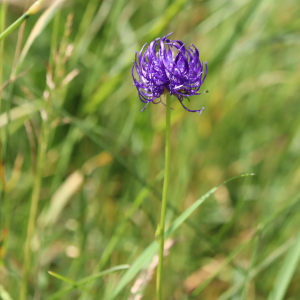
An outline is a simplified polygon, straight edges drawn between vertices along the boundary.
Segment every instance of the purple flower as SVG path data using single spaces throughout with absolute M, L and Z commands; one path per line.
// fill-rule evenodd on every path
M 205 79 L 207 74 L 207 63 L 201 63 L 199 57 L 199 53 L 197 49 L 193 44 L 191 47 L 185 47 L 185 44 L 179 40 L 169 40 L 168 37 L 172 32 L 161 39 L 159 38 L 151 42 L 143 54 L 143 51 L 147 44 L 143 46 L 140 52 L 136 52 L 134 63 L 133 61 L 132 74 L 133 80 L 138 92 L 140 100 L 146 104 L 142 111 L 146 108 L 149 103 L 159 104 L 161 100 L 155 103 L 155 99 L 160 98 L 164 92 L 168 92 L 172 95 L 176 96 L 183 107 L 190 112 L 202 112 L 203 108 L 199 110 L 189 110 L 183 103 L 183 99 L 191 96 L 201 94 L 199 90 Z M 138 76 L 138 81 L 134 76 L 134 68 Z M 205 73 L 204 71 L 205 64 Z

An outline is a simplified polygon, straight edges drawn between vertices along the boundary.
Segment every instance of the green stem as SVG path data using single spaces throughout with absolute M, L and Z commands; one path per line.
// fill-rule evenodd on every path
M 24 22 L 29 16 L 27 13 L 25 13 L 10 26 L 2 33 L 0 35 L 0 41 L 1 41 L 12 32 Z
M 39 199 L 41 189 L 42 179 L 42 175 L 44 168 L 49 140 L 50 129 L 51 109 L 51 99 L 47 104 L 46 111 L 46 115 L 42 119 L 42 124 L 40 136 L 38 153 L 37 160 L 37 165 L 32 194 L 30 210 L 27 229 L 27 233 L 24 250 L 24 254 L 23 275 L 21 283 L 19 298 L 21 300 L 26 300 L 27 296 L 27 281 L 30 269 L 31 263 L 31 246 L 32 240 L 34 233 L 38 209 Z
M 0 35 L 0 42 L 17 28 L 27 19 L 31 16 L 37 13 L 41 8 L 42 4 L 45 0 L 40 0 L 36 2 L 26 11 L 26 12 L 3 32 Z
M 0 112 L 1 114 L 1 109 L 2 91 L 1 87 L 2 85 L 3 65 L 4 49 L 4 42 L 0 42 Z M 1 14 L 1 34 L 5 31 L 6 15 L 7 6 L 7 2 L 8 1 L 4 0 L 2 5 Z
M 2 203 L 5 203 L 4 199 L 6 184 L 5 175 L 4 162 L 4 158 L 2 142 L 2 129 L 0 132 L 0 207 L 4 207 Z M 0 115 L 2 111 L 2 89 L 3 69 L 4 45 L 4 41 L 3 41 L 1 42 L 0 43 Z M 4 0 L 1 9 L 1 33 L 4 31 L 6 19 L 7 2 L 8 1 Z M 4 227 L 7 225 L 4 221 L 4 225 L 1 220 L 4 219 L 6 213 L 4 209 L 4 211 L 0 210 L 0 228 Z
M 251 273 L 255 264 L 257 256 L 259 245 L 262 233 L 260 233 L 256 238 L 255 244 L 254 246 L 252 255 L 249 267 L 248 268 L 246 271 L 243 284 L 241 295 L 241 300 L 247 299 L 247 293 L 249 282 L 251 279 Z
M 170 120 L 171 104 L 171 97 L 169 93 L 167 93 L 166 98 L 167 105 L 166 108 L 166 133 L 165 156 L 165 171 L 163 189 L 162 202 L 161 215 L 161 219 L 159 227 L 159 260 L 157 270 L 157 278 L 156 285 L 157 299 L 162 300 L 162 275 L 163 269 L 164 247 L 165 220 L 167 205 L 168 190 L 169 186 L 170 164 L 170 134 L 171 124 Z

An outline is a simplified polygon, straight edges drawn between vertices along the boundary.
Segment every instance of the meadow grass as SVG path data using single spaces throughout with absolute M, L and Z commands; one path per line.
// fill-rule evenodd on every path
M 167 236 L 162 283 L 163 299 L 219 299 L 297 300 L 300 294 L 300 245 L 299 225 L 300 201 L 300 126 L 299 113 L 300 47 L 299 22 L 300 4 L 296 1 L 247 0 L 173 1 L 78 0 L 70 1 L 57 0 L 46 2 L 41 12 L 30 18 L 2 41 L 0 49 L 0 135 L 1 139 L 0 180 L 0 299 L 108 299 L 155 299 L 155 274 L 158 245 L 154 237 L 159 222 L 164 169 L 165 105 L 150 105 L 141 113 L 143 106 L 132 83 L 131 70 L 134 51 L 139 51 L 144 43 L 173 32 L 172 38 L 194 45 L 199 49 L 201 61 L 208 62 L 208 74 L 202 88 L 210 93 L 193 97 L 185 103 L 190 109 L 206 108 L 201 115 L 186 112 L 174 98 L 171 104 L 171 158 L 170 182 L 166 223 Z M 1 1 L 1 32 L 19 18 L 32 1 Z

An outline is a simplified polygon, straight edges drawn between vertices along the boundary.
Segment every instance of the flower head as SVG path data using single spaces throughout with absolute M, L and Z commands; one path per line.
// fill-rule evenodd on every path
M 133 80 L 138 92 L 140 100 L 146 104 L 142 111 L 146 108 L 149 103 L 159 104 L 162 101 L 155 102 L 164 92 L 168 92 L 172 95 L 176 96 L 183 107 L 190 112 L 202 112 L 203 108 L 199 110 L 189 110 L 183 103 L 184 98 L 201 94 L 199 90 L 205 79 L 207 74 L 207 63 L 201 63 L 199 57 L 199 52 L 195 46 L 187 47 L 181 40 L 169 40 L 168 37 L 172 32 L 161 39 L 158 38 L 150 43 L 147 49 L 143 52 L 147 44 L 143 46 L 140 52 L 136 52 L 134 63 L 133 61 L 132 74 Z M 134 75 L 134 70 L 136 70 L 138 78 L 137 80 Z M 204 71 L 205 64 L 205 73 Z

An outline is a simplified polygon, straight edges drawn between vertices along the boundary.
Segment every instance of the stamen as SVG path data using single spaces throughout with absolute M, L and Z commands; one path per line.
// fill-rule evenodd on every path
M 200 110 L 199 115 L 203 114 L 202 113 L 202 111 L 206 108 L 204 107 Z
M 142 113 L 144 111 L 150 102 L 149 101 L 146 105 L 141 111 Z

